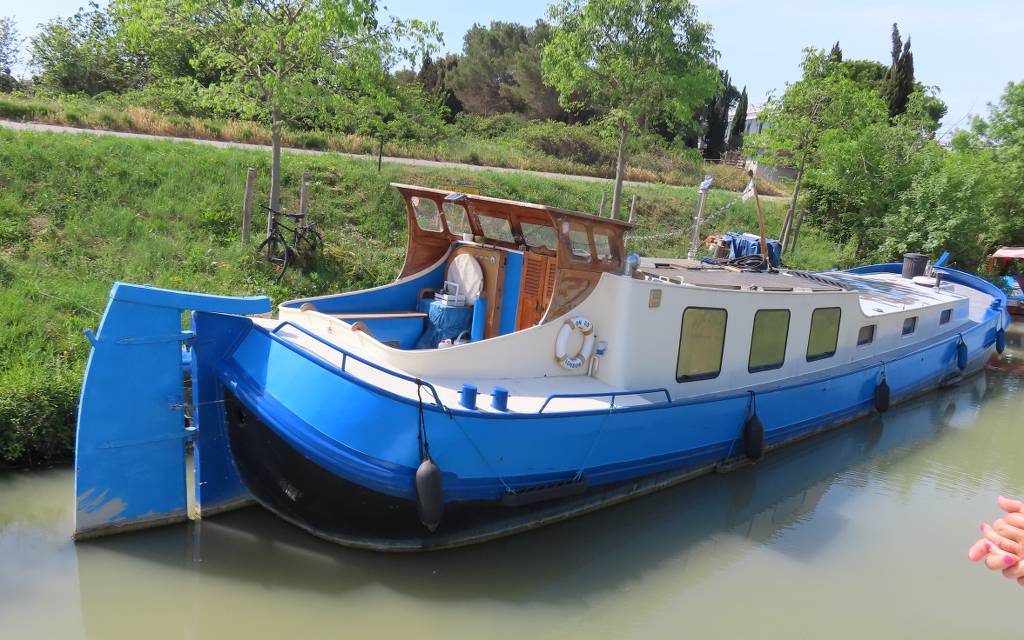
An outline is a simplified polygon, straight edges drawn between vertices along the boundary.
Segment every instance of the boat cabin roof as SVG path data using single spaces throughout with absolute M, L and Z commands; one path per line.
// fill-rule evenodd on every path
M 408 219 L 408 244 L 403 276 L 414 273 L 438 260 L 457 242 L 472 241 L 505 249 L 524 251 L 557 258 L 560 268 L 589 272 L 622 272 L 624 256 L 624 234 L 635 226 L 631 223 L 566 209 L 454 191 L 392 182 L 405 201 Z

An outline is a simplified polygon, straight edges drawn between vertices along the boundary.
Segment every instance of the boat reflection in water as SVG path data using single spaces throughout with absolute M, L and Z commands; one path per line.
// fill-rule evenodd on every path
M 814 517 L 814 529 L 801 537 L 800 558 L 809 559 L 833 545 L 848 522 L 841 514 L 844 502 L 856 493 L 831 489 L 884 477 L 885 491 L 908 493 L 919 483 L 966 474 L 999 474 L 1014 463 L 1002 447 L 984 449 L 985 460 L 941 459 L 956 452 L 933 444 L 973 425 L 987 391 L 986 375 L 999 381 L 995 393 L 1006 393 L 1004 375 L 982 373 L 954 388 L 927 395 L 828 434 L 793 446 L 757 464 L 728 474 L 704 477 L 655 495 L 578 519 L 486 545 L 424 555 L 372 554 L 317 541 L 259 508 L 250 508 L 199 522 L 76 544 L 83 624 L 89 638 L 119 638 L 133 615 L 148 629 L 166 630 L 171 638 L 224 628 L 225 633 L 296 634 L 346 628 L 346 618 L 359 619 L 365 591 L 397 593 L 418 605 L 461 608 L 485 602 L 507 606 L 575 604 L 603 593 L 615 593 L 644 575 L 669 564 L 674 575 L 685 572 L 687 582 L 699 584 L 731 564 L 743 562 L 749 555 L 806 518 Z M 702 550 L 723 536 L 741 539 L 740 550 L 708 563 Z M 269 602 L 280 607 L 281 615 L 252 615 L 253 602 Z M 896 464 L 926 447 L 929 451 L 925 466 Z M 130 585 L 151 575 L 163 576 L 138 590 Z M 969 484 L 978 486 L 986 480 L 975 476 Z

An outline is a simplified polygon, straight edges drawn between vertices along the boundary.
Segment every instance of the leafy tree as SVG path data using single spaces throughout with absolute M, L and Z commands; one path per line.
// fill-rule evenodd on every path
M 910 37 L 903 44 L 896 22 L 892 28 L 892 38 L 891 65 L 886 75 L 883 85 L 883 93 L 887 100 L 890 118 L 906 112 L 908 99 L 915 87 L 913 54 L 910 50 L 911 44 Z
M 695 8 L 686 0 L 646 0 L 639 3 L 634 0 L 564 0 L 550 8 L 550 16 L 556 25 L 551 39 L 545 47 L 542 60 L 544 81 L 559 90 L 561 104 L 570 110 L 589 105 L 600 110 L 617 129 L 619 137 L 612 216 L 619 213 L 624 172 L 626 139 L 631 129 L 646 130 L 658 117 L 680 122 L 691 120 L 696 109 L 719 90 L 718 72 L 713 63 L 717 54 L 712 45 L 709 25 L 698 20 Z
M 298 104 L 314 102 L 324 97 L 324 86 L 339 83 L 339 77 L 344 73 L 349 91 L 357 91 L 380 79 L 381 59 L 403 49 L 396 44 L 403 38 L 413 41 L 410 51 L 428 48 L 436 34 L 435 26 L 417 21 L 378 23 L 375 0 L 255 0 L 244 2 L 233 0 L 124 0 L 131 19 L 131 31 L 136 40 L 145 43 L 164 33 L 177 33 L 199 44 L 196 59 L 199 65 L 218 70 L 218 83 L 251 100 L 251 105 L 269 114 L 272 135 L 271 208 L 280 209 L 281 163 L 281 137 L 286 111 Z M 382 104 L 381 113 L 388 111 L 382 92 L 373 97 Z M 348 99 L 343 93 L 338 100 Z
M 730 129 L 728 147 L 729 150 L 740 149 L 743 145 L 743 139 L 747 116 L 748 106 L 748 96 L 745 86 L 740 95 Z
M 445 118 L 449 123 L 454 122 L 455 117 L 464 110 L 464 106 L 455 94 L 451 79 L 452 72 L 459 65 L 460 57 L 456 54 L 450 54 L 434 62 L 429 55 L 425 56 L 420 70 L 417 75 L 417 80 L 428 94 L 438 97 L 446 111 Z
M 17 29 L 13 16 L 9 17 L 0 17 L 0 91 L 11 91 L 17 88 L 19 84 L 13 77 L 14 68 L 20 60 L 20 51 L 23 41 Z
M 146 72 L 145 58 L 127 45 L 118 17 L 105 11 L 95 2 L 90 2 L 87 8 L 80 9 L 70 18 L 52 20 L 42 25 L 39 32 L 31 38 L 31 65 L 38 70 L 37 83 L 61 93 L 95 95 L 105 92 L 119 92 L 142 86 Z

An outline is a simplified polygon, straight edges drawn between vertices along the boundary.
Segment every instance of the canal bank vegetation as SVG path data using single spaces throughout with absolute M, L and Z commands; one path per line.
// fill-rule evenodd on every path
M 120 280 L 171 288 L 225 294 L 269 294 L 274 301 L 380 285 L 394 278 L 404 257 L 406 220 L 401 199 L 389 182 L 472 188 L 488 195 L 594 212 L 611 189 L 610 181 L 593 182 L 491 171 L 434 169 L 385 164 L 379 173 L 374 162 L 334 156 L 285 154 L 282 197 L 286 210 L 296 210 L 302 172 L 310 174 L 310 213 L 324 231 L 327 248 L 317 260 L 303 269 L 289 269 L 280 283 L 253 247 L 240 246 L 241 210 L 247 167 L 257 169 L 257 202 L 265 202 L 269 192 L 269 153 L 179 143 L 94 136 L 0 130 L 0 464 L 36 463 L 67 458 L 71 452 L 78 394 L 89 348 L 81 329 L 97 326 L 112 282 Z M 636 238 L 627 247 L 651 256 L 684 257 L 697 199 L 697 190 L 659 185 L 625 186 L 625 201 L 638 194 Z M 757 227 L 753 201 L 739 201 L 736 193 L 712 190 L 701 235 Z M 789 261 L 805 268 L 828 268 L 837 264 L 838 248 L 812 231 Z M 770 234 L 778 234 L 787 205 L 784 200 L 761 198 Z M 263 228 L 258 215 L 252 228 Z

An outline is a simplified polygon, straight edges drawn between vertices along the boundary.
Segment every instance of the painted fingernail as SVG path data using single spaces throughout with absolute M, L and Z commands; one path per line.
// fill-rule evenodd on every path
M 992 547 L 991 543 L 985 543 L 985 545 L 984 545 L 986 553 L 987 553 L 991 552 Z
M 986 527 L 987 526 L 983 523 L 979 525 L 979 529 L 980 531 L 984 531 Z
M 1008 566 L 1016 564 L 1016 562 L 1012 557 L 1008 556 L 1004 556 L 1004 563 Z

